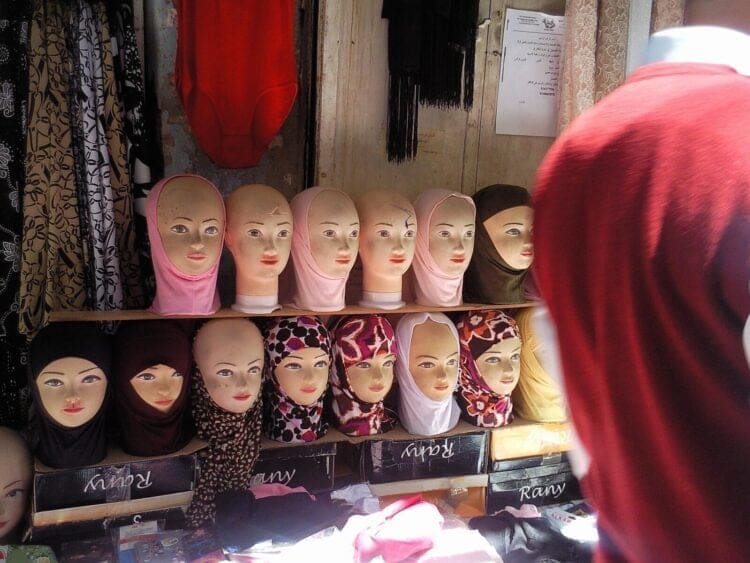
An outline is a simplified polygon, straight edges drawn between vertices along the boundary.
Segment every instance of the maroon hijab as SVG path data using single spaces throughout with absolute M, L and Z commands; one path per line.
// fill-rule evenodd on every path
M 134 455 L 153 456 L 173 453 L 185 445 L 190 439 L 190 434 L 186 426 L 190 383 L 191 349 L 188 334 L 173 320 L 135 322 L 123 324 L 117 333 L 114 356 L 115 398 L 121 432 L 121 445 L 125 452 Z M 131 385 L 131 379 L 145 369 L 158 364 L 165 364 L 183 375 L 183 381 L 180 393 L 169 411 L 161 412 L 145 402 Z

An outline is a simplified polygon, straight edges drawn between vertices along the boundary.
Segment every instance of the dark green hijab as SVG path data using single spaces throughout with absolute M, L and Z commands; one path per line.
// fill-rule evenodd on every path
M 464 301 L 471 303 L 505 304 L 525 302 L 523 282 L 529 270 L 517 270 L 510 267 L 497 251 L 484 225 L 485 221 L 503 210 L 520 206 L 531 206 L 531 196 L 525 188 L 511 185 L 495 184 L 481 189 L 472 196 L 476 206 L 477 217 L 475 246 L 471 261 L 464 278 Z

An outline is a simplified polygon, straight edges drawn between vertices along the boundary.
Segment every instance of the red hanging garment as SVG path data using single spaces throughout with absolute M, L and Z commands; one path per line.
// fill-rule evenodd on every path
M 178 42 L 175 67 L 175 73 L 178 93 L 198 145 L 219 167 L 242 168 L 256 165 L 290 112 L 298 90 L 294 46 L 295 0 L 216 0 L 209 2 L 178 0 Z

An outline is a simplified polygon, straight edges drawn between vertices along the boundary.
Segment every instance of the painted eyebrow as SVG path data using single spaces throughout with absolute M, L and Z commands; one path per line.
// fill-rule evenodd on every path
M 90 371 L 101 369 L 97 366 L 93 366 L 95 367 L 88 368 L 83 370 L 79 372 L 79 374 L 83 374 Z
M 331 221 L 323 221 L 318 224 L 324 225 L 328 224 L 329 225 L 334 225 L 338 226 L 339 224 L 339 223 Z
M 265 222 L 261 221 L 248 221 L 244 223 L 243 224 L 243 225 L 252 224 L 265 225 Z
M 386 226 L 393 227 L 393 224 L 391 223 L 383 222 L 379 222 L 374 225 L 378 226 L 376 225 L 382 225 Z
M 426 355 L 423 355 L 417 356 L 417 359 L 422 358 L 428 358 L 432 359 L 437 360 L 438 358 L 434 356 L 428 355 L 424 354 Z
M 260 358 L 253 360 L 249 362 L 248 361 L 248 366 L 250 366 L 256 363 L 261 362 L 261 359 Z
M 202 223 L 204 223 L 212 221 L 218 222 L 218 219 L 216 218 L 209 218 L 202 221 Z
M 236 364 L 228 362 L 218 362 L 213 366 L 216 367 L 222 365 L 226 365 L 234 367 L 236 367 Z
M 289 221 L 284 221 L 276 223 L 278 225 L 291 225 L 291 222 Z
M 435 226 L 447 226 L 451 227 L 455 225 L 454 224 L 448 223 L 440 223 Z
M 40 376 L 49 375 L 63 376 L 66 375 L 62 372 L 48 371 L 44 371 L 40 373 Z
M 472 227 L 476 224 L 474 223 L 468 223 L 470 224 L 466 224 L 463 226 L 468 227 Z
M 22 484 L 22 480 L 18 479 L 20 480 L 18 480 L 11 482 L 4 486 L 4 489 L 6 489 L 18 483 Z
M 358 222 L 360 221 L 355 221 L 357 222 L 350 223 L 350 226 L 353 226 L 361 224 Z
M 191 218 L 187 217 L 178 216 L 173 219 L 176 220 L 178 219 L 187 221 L 191 222 L 195 221 Z
M 504 226 L 513 225 L 523 225 L 523 223 L 517 222 L 512 222 L 504 224 Z
M 455 352 L 450 354 L 446 357 L 451 357 L 459 354 L 457 353 L 459 352 Z

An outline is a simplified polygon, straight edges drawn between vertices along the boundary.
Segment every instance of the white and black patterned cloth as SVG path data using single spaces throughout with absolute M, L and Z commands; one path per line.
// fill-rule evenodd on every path
M 26 52 L 31 12 L 30 0 L 3 0 L 0 4 L 0 395 L 5 406 L 0 410 L 0 425 L 19 428 L 25 425 L 28 402 L 28 394 L 26 368 L 27 360 L 26 340 L 18 333 L 18 307 L 20 248 L 20 239 L 22 228 L 20 197 L 25 180 L 26 116 L 28 88 L 28 61 Z

